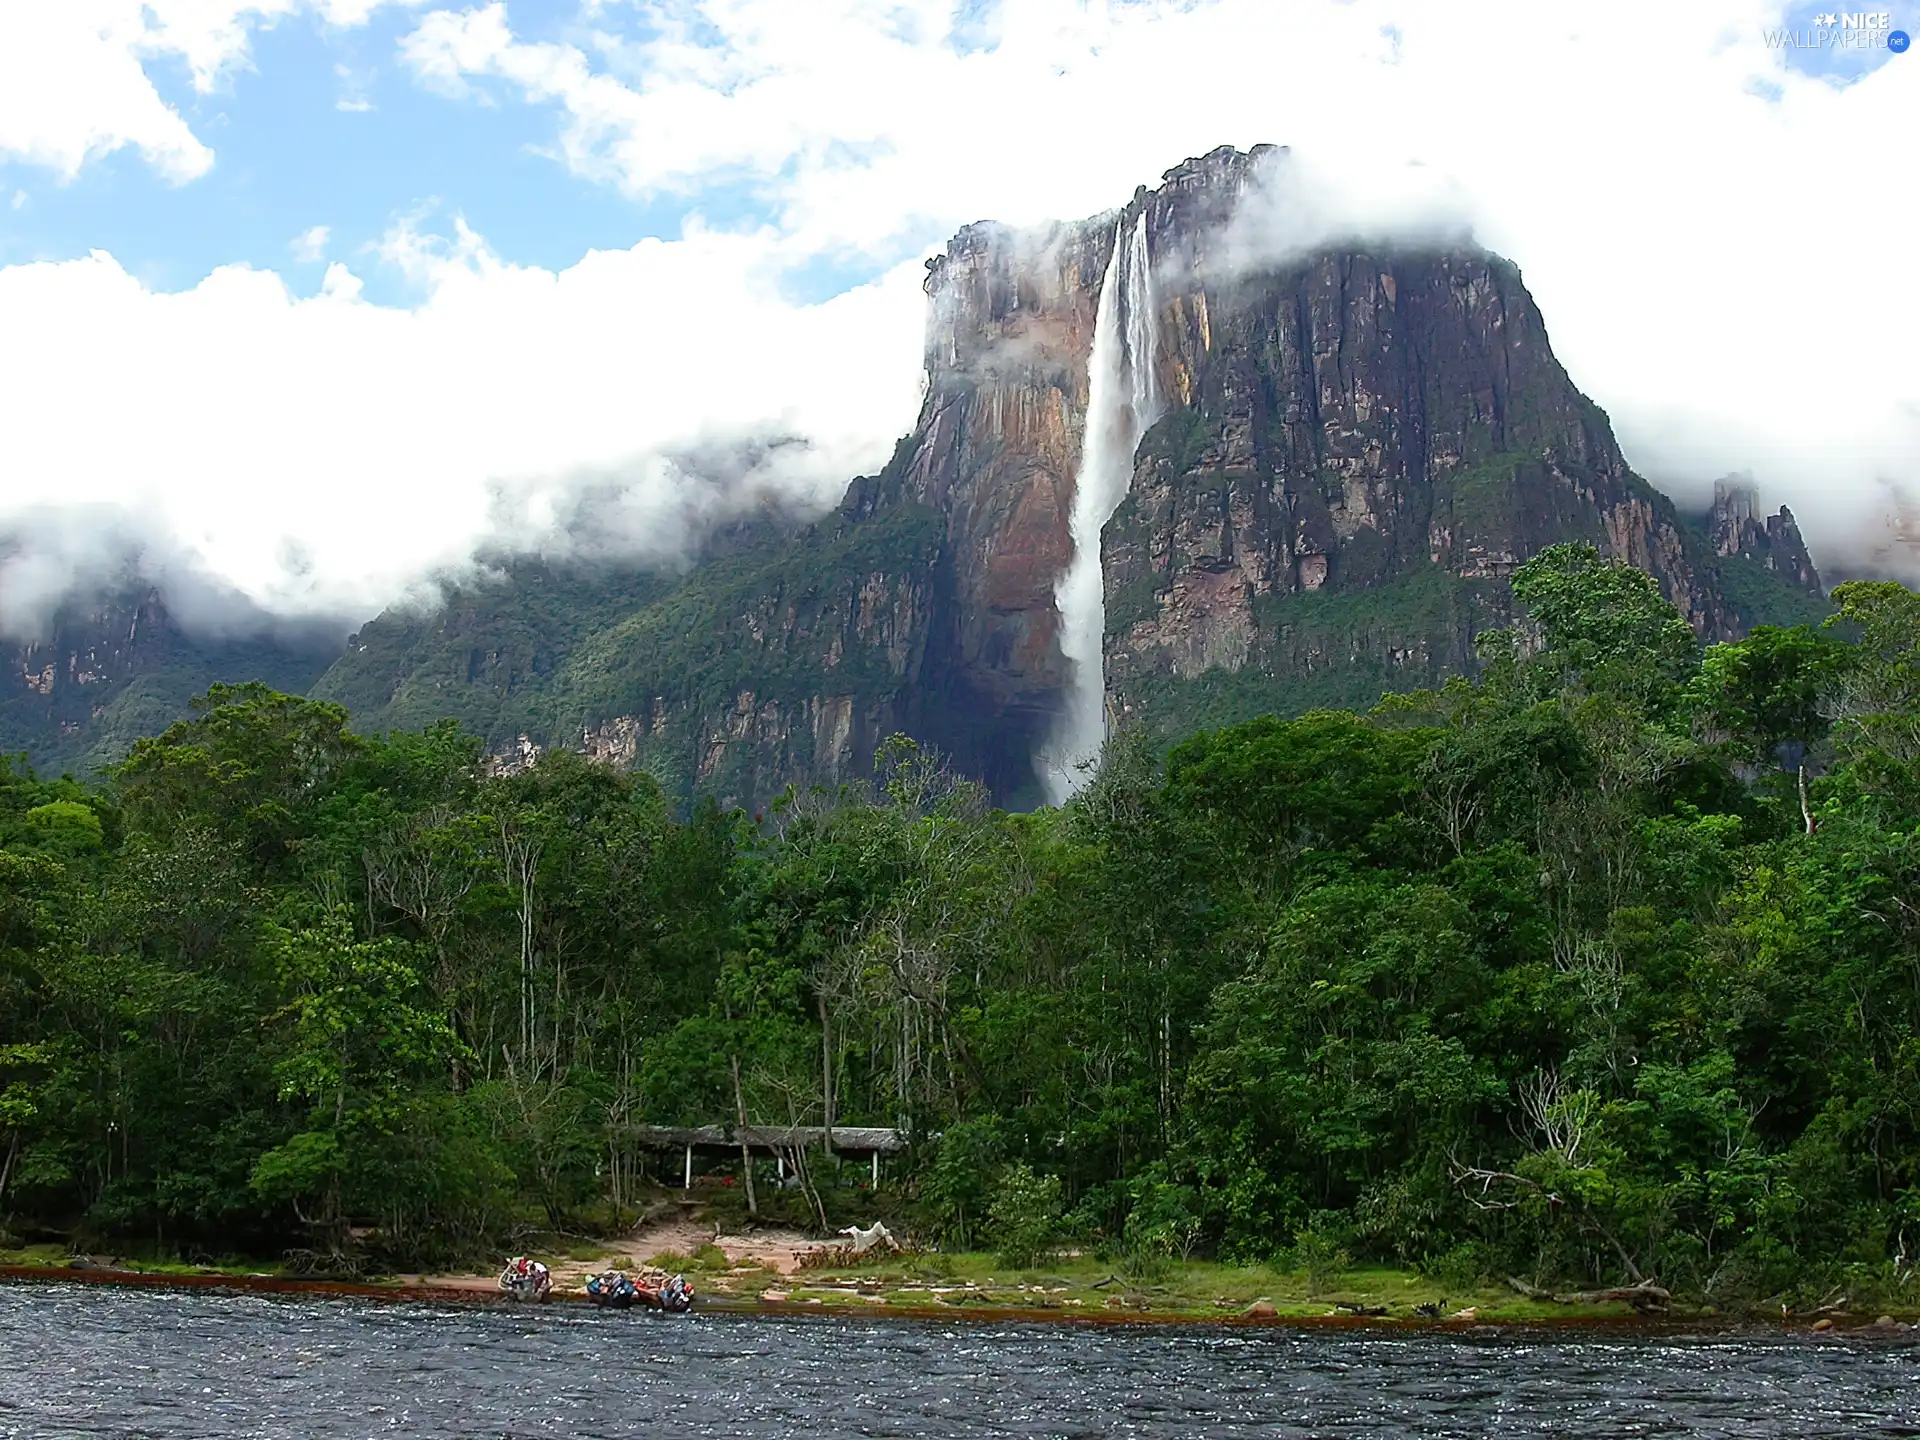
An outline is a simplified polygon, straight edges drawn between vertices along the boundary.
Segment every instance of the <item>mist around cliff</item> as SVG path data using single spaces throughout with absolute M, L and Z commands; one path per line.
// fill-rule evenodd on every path
M 0 639 L 31 643 L 50 640 L 63 608 L 85 612 L 106 600 L 137 602 L 152 590 L 161 593 L 171 621 L 195 636 L 210 640 L 271 637 L 302 648 L 339 642 L 358 618 L 347 608 L 282 615 L 257 603 L 180 546 L 160 519 L 107 505 L 69 507 L 43 506 L 17 512 L 0 523 Z M 297 553 L 283 553 L 278 561 L 293 573 L 306 563 Z
M 1224 224 L 1199 256 L 1171 255 L 1160 257 L 1163 265 L 1191 266 L 1203 281 L 1220 286 L 1250 273 L 1287 267 L 1331 248 L 1430 252 L 1474 245 L 1473 198 L 1448 173 L 1423 163 L 1379 157 L 1359 165 L 1341 163 L 1336 155 L 1277 148 L 1261 153 L 1250 166 L 1250 183 Z
M 681 566 L 713 527 L 765 509 L 816 515 L 836 501 L 852 475 L 879 468 L 919 403 L 921 311 L 918 260 L 819 304 L 796 304 L 778 288 L 781 257 L 768 237 L 724 235 L 590 255 L 563 273 L 509 265 L 470 233 L 450 247 L 408 233 L 392 238 L 398 262 L 413 267 L 421 297 L 412 307 L 372 304 L 343 264 L 314 296 L 295 297 L 279 276 L 236 266 L 178 295 L 148 290 L 105 254 L 55 267 L 0 267 L 0 308 L 33 343 L 0 351 L 0 395 L 27 397 L 0 435 L 0 536 L 0 636 L 38 634 L 60 599 L 132 572 L 161 587 L 183 622 L 257 628 L 261 616 L 364 620 L 403 596 L 427 605 L 489 552 Z M 218 591 L 238 598 L 229 615 L 203 598 Z M 92 342 L 101 333 L 128 337 L 108 350 Z
M 472 497 L 477 512 L 441 561 L 414 575 L 397 569 L 393 589 L 378 598 L 340 592 L 320 573 L 316 556 L 291 538 L 271 557 L 280 581 L 265 604 L 228 582 L 205 555 L 182 542 L 166 514 L 104 505 L 36 507 L 0 522 L 0 638 L 24 642 L 48 639 L 59 610 L 152 589 L 163 596 L 170 619 L 193 635 L 213 639 L 276 635 L 305 641 L 319 634 L 345 635 L 382 606 L 430 612 L 451 589 L 493 575 L 503 557 L 529 556 L 563 566 L 619 565 L 676 572 L 693 564 L 716 531 L 745 519 L 797 526 L 817 517 L 835 504 L 845 487 L 839 455 L 825 462 L 805 437 L 777 434 L 700 436 L 622 464 L 583 467 L 560 476 L 502 478 Z

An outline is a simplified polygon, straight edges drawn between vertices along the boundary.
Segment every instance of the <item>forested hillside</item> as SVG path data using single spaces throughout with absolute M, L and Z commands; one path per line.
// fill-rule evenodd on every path
M 1308 1238 L 1398 1263 L 1550 1278 L 1642 1279 L 1736 1304 L 1851 1273 L 1898 1284 L 1920 1225 L 1920 598 L 1890 582 L 1840 586 L 1829 627 L 1770 630 L 1704 649 L 1649 576 L 1565 544 L 1536 555 L 1513 578 L 1527 620 L 1480 638 L 1482 677 L 1380 704 L 1201 733 L 1163 752 L 1139 734 L 1118 736 L 1097 779 L 1067 808 L 1009 815 L 910 741 L 883 746 L 874 787 L 791 793 L 759 814 L 672 808 L 653 779 L 555 751 L 517 775 L 485 779 L 478 740 L 450 723 L 372 741 L 349 732 L 344 709 L 252 687 L 215 689 L 192 719 L 142 743 L 99 789 L 0 772 L 0 1232 L 214 1253 L 301 1254 L 392 1267 L 484 1254 L 526 1226 L 585 1228 L 634 1211 L 640 1122 L 901 1124 L 916 1136 L 885 1200 L 927 1242 L 979 1245 L 993 1197 L 1011 1186 L 1050 1209 L 1058 1236 L 1118 1253 L 1265 1257 Z

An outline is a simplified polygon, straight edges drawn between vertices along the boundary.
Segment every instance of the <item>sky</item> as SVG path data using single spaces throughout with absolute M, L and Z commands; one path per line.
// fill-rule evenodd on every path
M 772 494 L 823 507 L 911 426 L 920 390 L 923 259 L 967 221 L 1076 218 L 1113 208 L 1174 163 L 1222 144 L 1287 144 L 1358 213 L 1464 213 L 1482 242 L 1519 262 L 1568 371 L 1608 412 L 1635 468 L 1689 504 L 1727 472 L 1751 472 L 1767 502 L 1792 504 L 1820 559 L 1883 549 L 1902 488 L 1920 488 L 1920 291 L 1914 272 L 1920 57 L 1881 43 L 1887 30 L 1920 31 L 1915 4 L 1853 30 L 1822 7 L 1751 0 L 1110 0 L 492 0 L 0 0 L 0 526 L 28 538 L 0 567 L 0 631 L 32 630 L 63 587 L 129 536 L 278 614 L 365 617 L 488 545 L 556 553 L 587 543 L 649 559 L 676 555 L 704 518 Z

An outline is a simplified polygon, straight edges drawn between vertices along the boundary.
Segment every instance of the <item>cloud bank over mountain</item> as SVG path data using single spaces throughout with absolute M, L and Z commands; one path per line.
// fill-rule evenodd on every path
M 10 474 L 45 477 L 14 499 L 100 510 L 124 505 L 201 565 L 274 612 L 353 613 L 375 609 L 433 568 L 459 565 L 482 546 L 571 547 L 566 523 L 587 491 L 611 497 L 595 532 L 625 535 L 631 554 L 664 560 L 683 550 L 693 512 L 723 514 L 769 493 L 829 505 L 848 476 L 873 460 L 875 431 L 909 423 L 917 396 L 917 264 L 813 307 L 783 302 L 765 268 L 766 239 L 706 233 L 587 258 L 561 274 L 507 265 L 467 232 L 445 248 L 401 232 L 393 238 L 428 295 L 412 309 L 368 304 L 345 265 L 332 265 L 318 295 L 295 298 L 275 274 L 223 269 L 187 293 L 153 294 L 104 254 L 69 264 L 0 270 L 0 312 L 36 341 L 0 354 L 0 393 L 28 398 L 0 440 L 0 462 Z M 782 442 L 751 463 L 702 463 L 717 437 Z
M 1882 545 L 1893 486 L 1920 487 L 1920 293 L 1893 274 L 1912 198 L 1888 169 L 1893 148 L 1920 123 L 1920 63 L 1900 56 L 1840 78 L 1808 75 L 1764 37 L 1790 15 L 1774 4 L 1416 4 L 1409 0 L 951 4 L 719 0 L 650 8 L 592 0 L 535 38 L 522 3 L 385 9 L 406 16 L 390 62 L 441 107 L 532 107 L 548 162 L 642 206 L 680 205 L 673 233 L 552 268 L 516 263 L 458 221 L 459 195 L 442 196 L 444 222 L 399 215 L 378 248 L 335 256 L 317 293 L 295 294 L 278 274 L 230 266 L 181 291 L 156 290 L 109 253 L 0 267 L 1 523 L 66 505 L 129 516 L 168 548 L 275 613 L 368 613 L 434 571 L 499 541 L 539 549 L 577 543 L 582 498 L 610 507 L 602 539 L 645 557 L 674 553 L 700 520 L 771 493 L 821 506 L 853 472 L 876 467 L 911 420 L 919 382 L 920 258 L 960 224 L 987 216 L 1018 224 L 1093 213 L 1179 159 L 1223 144 L 1286 143 L 1316 181 L 1314 226 L 1366 221 L 1391 233 L 1460 230 L 1520 262 L 1570 373 L 1610 412 L 1633 464 L 1680 497 L 1703 497 L 1716 475 L 1750 470 L 1769 501 L 1792 503 L 1826 565 Z M 220 133 L 162 99 L 162 70 L 213 96 L 249 63 L 265 26 L 307 16 L 345 31 L 380 9 L 375 0 L 147 5 L 88 0 L 60 21 L 0 19 L 0 156 L 63 178 L 124 149 L 183 187 L 219 164 Z M 1279 206 L 1249 245 L 1286 244 L 1301 212 Z M 375 303 L 362 283 L 378 272 L 406 279 L 406 303 Z M 301 253 L 327 245 L 321 213 Z M 62 582 L 43 560 L 33 592 Z

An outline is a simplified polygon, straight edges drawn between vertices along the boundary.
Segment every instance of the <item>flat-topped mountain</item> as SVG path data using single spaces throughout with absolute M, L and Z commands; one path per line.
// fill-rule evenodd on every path
M 1821 583 L 1790 514 L 1761 515 L 1746 485 L 1723 482 L 1708 516 L 1687 517 L 1626 464 L 1604 413 L 1580 392 L 1552 354 L 1544 321 L 1513 264 L 1464 242 L 1439 248 L 1346 241 L 1299 251 L 1268 243 L 1249 216 L 1285 213 L 1288 153 L 1262 146 L 1187 160 L 1113 213 L 1031 229 L 971 224 L 928 263 L 927 390 L 918 421 L 881 474 L 853 481 L 839 508 L 810 525 L 744 525 L 680 574 L 509 563 L 490 580 L 455 587 L 435 612 L 393 611 L 363 626 L 313 687 L 371 730 L 453 716 L 481 731 L 504 766 L 558 745 L 657 771 L 672 790 L 758 804 L 788 783 L 830 782 L 864 773 L 879 740 L 899 729 L 942 747 L 1011 805 L 1064 793 L 1105 709 L 1167 730 L 1373 698 L 1472 669 L 1472 636 L 1509 614 L 1508 574 L 1546 544 L 1583 539 L 1650 572 L 1705 639 L 1822 614 Z M 81 753 L 94 708 L 41 706 L 68 734 L 8 732 L 40 757 Z M 50 698 L 82 645 L 22 650 L 11 668 L 25 690 Z

